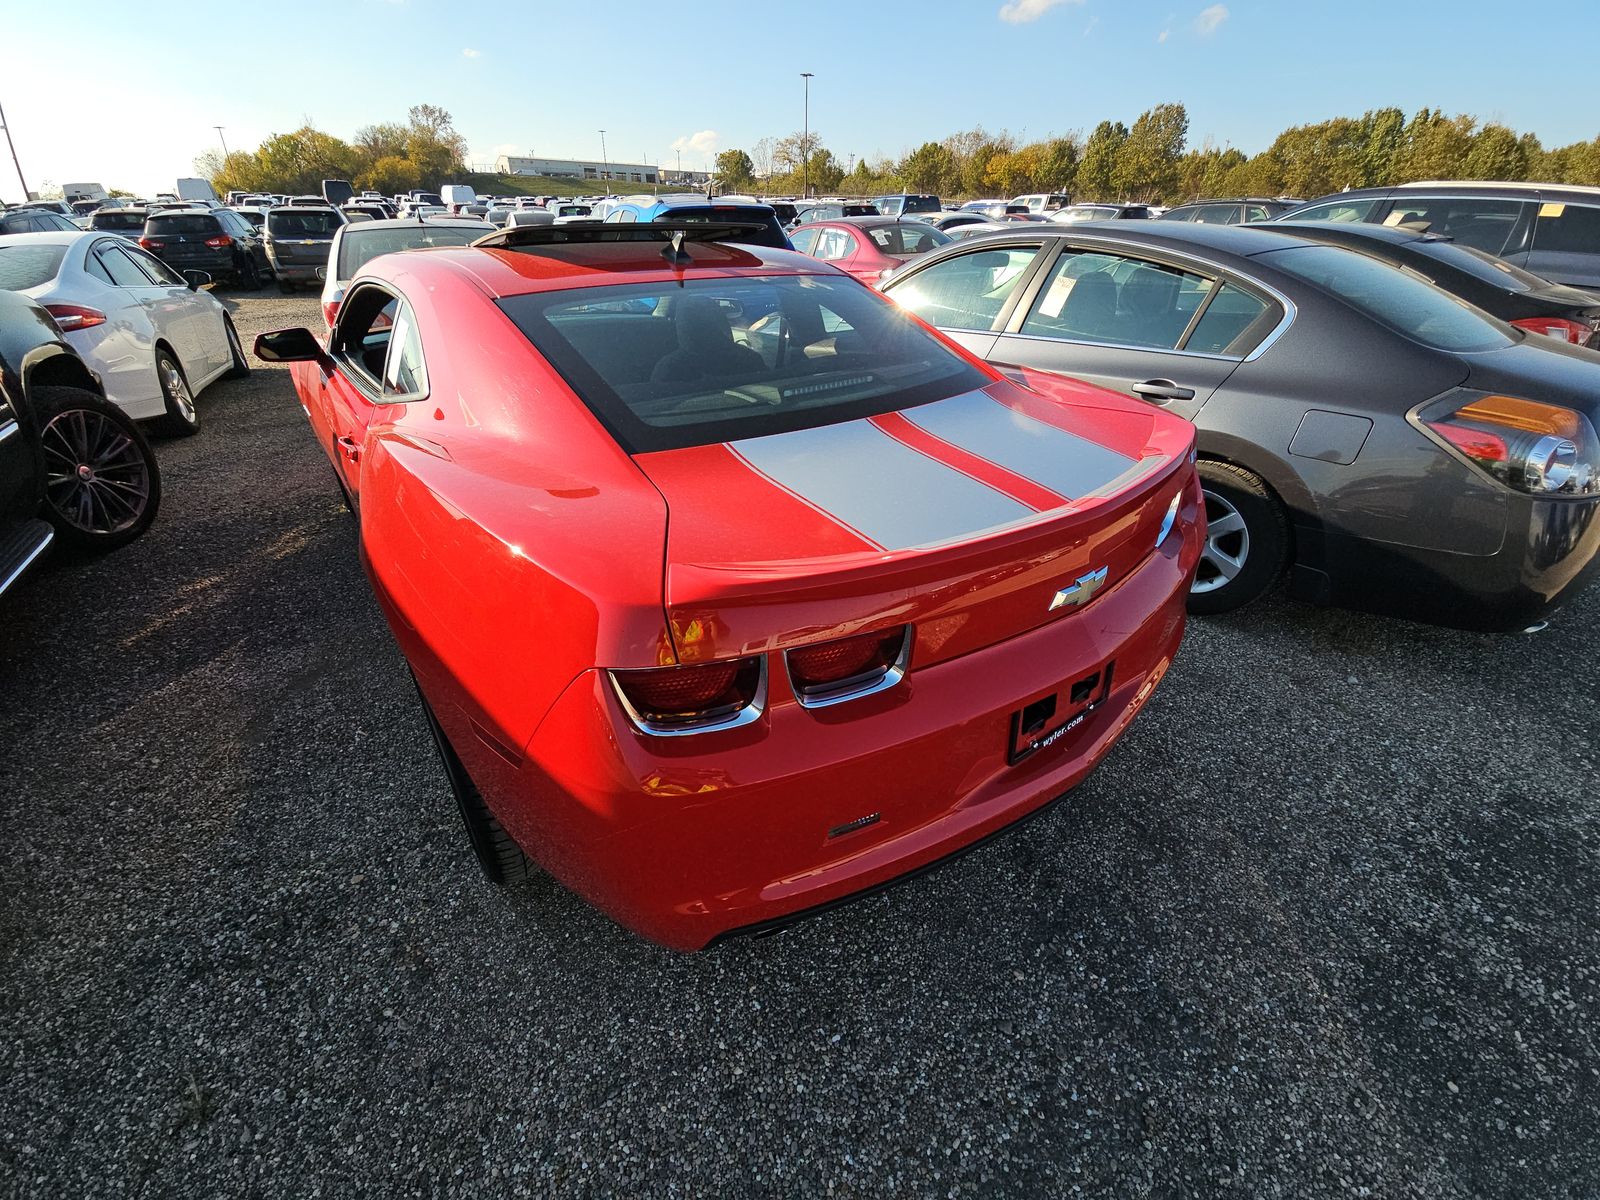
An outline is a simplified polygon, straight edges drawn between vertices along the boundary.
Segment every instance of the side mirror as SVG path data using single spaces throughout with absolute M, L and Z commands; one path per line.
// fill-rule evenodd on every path
M 198 291 L 200 287 L 212 283 L 212 276 L 207 272 L 195 270 L 186 270 L 182 274 L 190 291 Z
M 296 327 L 267 332 L 257 336 L 254 345 L 254 354 L 262 360 L 269 362 L 294 362 L 309 361 L 316 362 L 325 369 L 331 368 L 332 361 L 322 345 L 311 331 L 303 327 Z

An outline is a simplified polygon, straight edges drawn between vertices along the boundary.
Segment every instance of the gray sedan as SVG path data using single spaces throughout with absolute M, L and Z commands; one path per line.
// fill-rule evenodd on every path
M 1070 375 L 1135 396 L 1195 422 L 1211 530 L 1191 598 L 1191 612 L 1221 612 L 1253 601 L 1287 572 L 1294 592 L 1308 599 L 1470 628 L 1521 628 L 1537 621 L 1593 571 L 1600 545 L 1600 442 L 1600 355 L 1513 328 L 1392 265 L 1347 250 L 1258 229 L 1162 222 L 1027 226 L 945 247 L 909 265 L 882 286 L 886 294 L 981 357 L 1000 363 Z

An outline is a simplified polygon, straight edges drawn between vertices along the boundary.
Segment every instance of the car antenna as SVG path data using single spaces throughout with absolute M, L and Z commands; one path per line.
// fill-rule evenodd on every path
M 680 229 L 671 234 L 667 245 L 662 248 L 662 257 L 676 267 L 682 267 L 692 263 L 692 257 L 684 251 L 683 247 L 687 231 Z

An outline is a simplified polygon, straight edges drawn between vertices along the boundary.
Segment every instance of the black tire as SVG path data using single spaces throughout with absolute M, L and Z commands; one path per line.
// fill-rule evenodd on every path
M 137 424 L 117 407 L 92 392 L 72 387 L 40 386 L 29 393 L 41 434 L 46 470 L 44 516 L 54 527 L 59 544 L 71 549 L 103 552 L 118 548 L 142 534 L 154 520 L 160 505 L 161 478 L 154 454 Z
M 418 686 L 418 695 L 435 745 L 443 764 L 475 857 L 486 880 L 497 885 L 519 882 L 536 873 L 537 868 L 493 815 L 446 736 Z
M 262 284 L 261 273 L 252 255 L 246 253 L 236 272 L 238 283 L 241 289 L 251 291 L 259 290 Z
M 156 368 L 167 412 L 155 422 L 155 427 L 168 436 L 181 437 L 193 436 L 200 431 L 200 417 L 197 406 L 181 364 L 173 353 L 165 349 L 157 349 Z
M 1216 614 L 1235 610 L 1258 599 L 1279 581 L 1289 560 L 1290 538 L 1287 516 L 1279 500 L 1259 477 L 1237 466 L 1203 459 L 1196 465 L 1206 502 L 1208 525 L 1207 539 L 1188 602 L 1188 611 L 1195 614 Z
M 231 317 L 224 313 L 225 328 L 230 347 L 231 365 L 224 377 L 231 379 L 245 378 L 250 375 L 251 369 Z

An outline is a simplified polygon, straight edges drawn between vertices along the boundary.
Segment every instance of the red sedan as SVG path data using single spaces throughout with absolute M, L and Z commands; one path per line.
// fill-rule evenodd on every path
M 790 233 L 790 241 L 795 249 L 833 265 L 866 283 L 875 285 L 885 275 L 918 256 L 953 241 L 948 234 L 921 220 L 876 216 L 843 218 L 799 226 Z
M 1026 816 L 1071 789 L 1100 761 L 1163 676 L 1178 646 L 1204 527 L 1190 425 L 1151 406 L 1048 374 L 1001 375 L 848 276 L 796 253 L 732 244 L 736 227 L 651 225 L 517 227 L 466 248 L 413 251 L 375 259 L 353 280 L 326 346 L 303 328 L 261 335 L 259 356 L 294 363 L 298 395 L 359 516 L 362 562 L 419 686 L 474 848 L 491 879 L 520 877 L 530 858 L 624 925 L 672 947 L 695 949 L 726 933 L 764 928 L 923 868 Z

